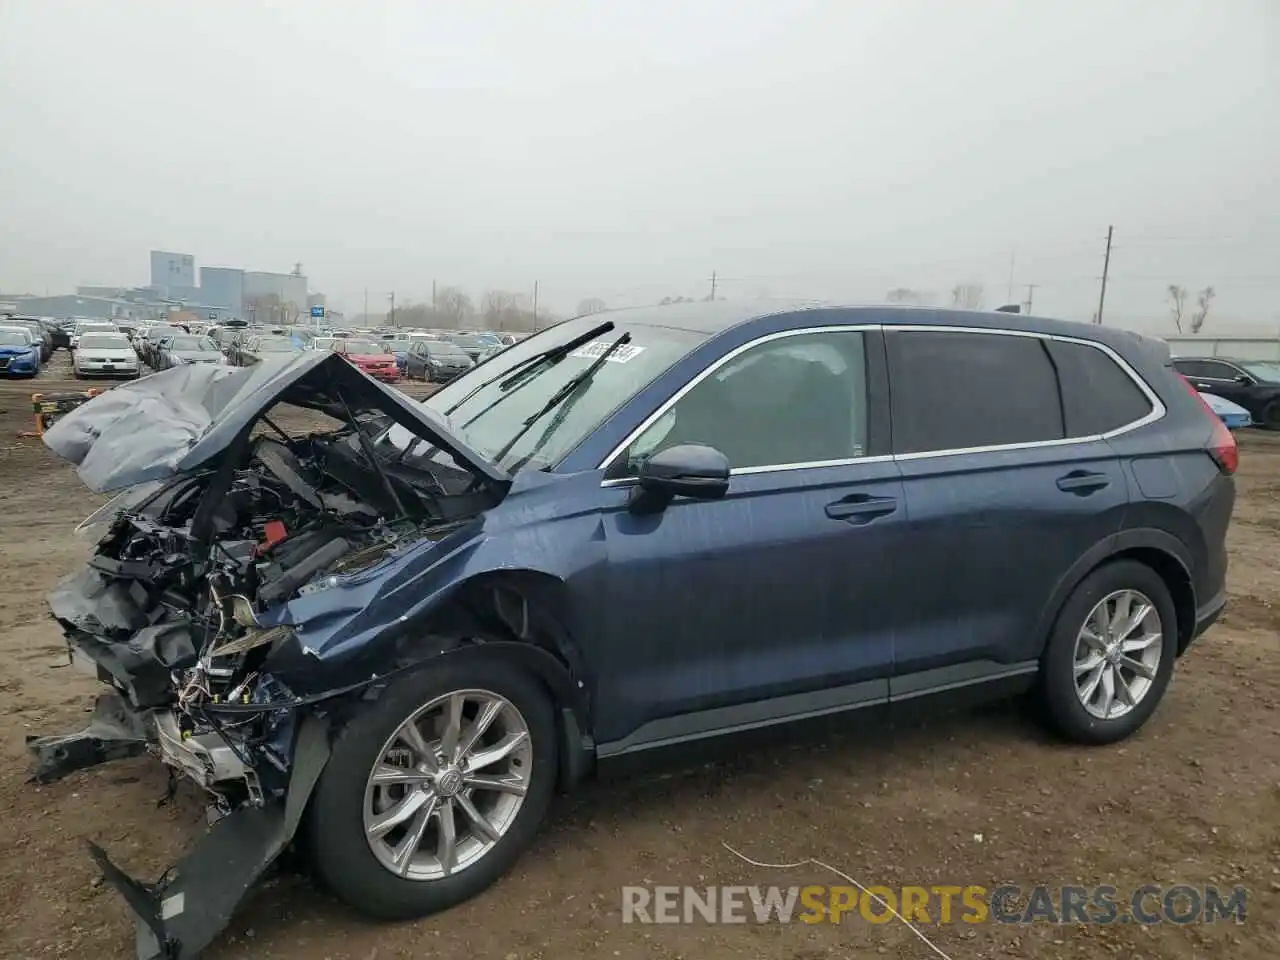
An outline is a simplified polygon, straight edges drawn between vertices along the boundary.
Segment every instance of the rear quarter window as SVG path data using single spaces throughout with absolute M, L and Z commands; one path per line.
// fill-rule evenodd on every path
M 1093 436 L 1110 432 L 1139 420 L 1148 415 L 1153 409 L 1151 402 L 1133 379 L 1105 352 L 1090 345 L 1061 341 L 1046 341 L 1046 346 L 1058 370 L 1061 387 L 1067 435 L 1073 437 Z
M 890 381 L 894 453 L 905 454 L 967 449 L 1063 439 L 1066 434 L 1055 369 L 1040 338 L 991 333 L 894 330 L 886 333 Z

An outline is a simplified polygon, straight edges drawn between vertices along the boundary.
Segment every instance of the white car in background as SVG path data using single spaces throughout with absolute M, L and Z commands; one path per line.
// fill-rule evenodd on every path
M 88 320 L 77 322 L 72 332 L 69 345 L 71 350 L 75 350 L 82 335 L 89 332 L 108 333 L 118 333 L 119 329 L 113 322 Z
M 79 335 L 79 344 L 73 355 L 73 374 L 78 379 L 93 377 L 120 377 L 137 378 L 140 374 L 139 359 L 127 335 L 118 331 L 89 329 Z

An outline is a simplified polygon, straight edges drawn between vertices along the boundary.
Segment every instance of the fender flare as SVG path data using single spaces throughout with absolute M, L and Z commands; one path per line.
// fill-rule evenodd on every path
M 1192 594 L 1191 610 L 1195 610 L 1194 582 L 1191 576 L 1191 554 L 1184 543 L 1170 534 L 1156 528 L 1134 528 L 1111 535 L 1100 541 L 1082 555 L 1059 581 L 1043 610 L 1034 635 L 1037 645 L 1034 656 L 1042 655 L 1055 621 L 1070 595 L 1091 572 L 1112 558 L 1134 549 L 1149 549 L 1159 551 L 1176 563 Z M 1180 634 L 1186 629 L 1194 629 L 1194 622 L 1189 625 L 1179 623 Z

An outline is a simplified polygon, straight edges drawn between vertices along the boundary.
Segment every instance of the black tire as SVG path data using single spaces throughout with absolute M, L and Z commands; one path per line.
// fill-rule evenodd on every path
M 511 868 L 533 840 L 545 816 L 557 782 L 558 747 L 553 703 L 540 683 L 525 672 L 501 660 L 461 654 L 404 676 L 342 730 L 315 790 L 308 816 L 308 853 L 321 880 L 342 900 L 366 916 L 386 920 L 412 919 L 447 909 L 484 891 Z M 504 696 L 520 712 L 528 728 L 532 755 L 531 773 L 524 801 L 507 831 L 491 850 L 455 875 L 433 880 L 411 880 L 395 876 L 376 859 L 365 836 L 363 816 L 366 781 L 382 747 L 406 718 L 428 702 L 453 691 L 478 688 Z
M 1280 431 L 1280 400 L 1275 400 L 1266 406 L 1262 412 L 1259 425 L 1265 429 L 1273 431 Z
M 1166 584 L 1153 569 L 1137 561 L 1121 560 L 1104 565 L 1092 572 L 1074 590 L 1059 613 L 1042 659 L 1040 686 L 1046 720 L 1055 731 L 1067 740 L 1088 745 L 1110 744 L 1125 739 L 1138 730 L 1154 712 L 1168 687 L 1175 662 L 1178 638 L 1176 610 Z M 1105 720 L 1088 713 L 1076 692 L 1074 662 L 1077 638 L 1094 608 L 1107 596 L 1119 590 L 1136 590 L 1151 600 L 1160 619 L 1162 636 L 1160 657 L 1151 686 L 1133 709 L 1118 717 Z

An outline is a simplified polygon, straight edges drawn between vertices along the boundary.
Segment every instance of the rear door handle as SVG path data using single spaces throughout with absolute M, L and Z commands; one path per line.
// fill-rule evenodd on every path
M 879 517 L 894 513 L 898 507 L 896 499 L 888 497 L 876 497 L 864 494 L 856 494 L 828 504 L 825 508 L 826 515 L 830 518 L 845 521 L 856 524 L 867 523 Z
M 1057 487 L 1064 492 L 1071 492 L 1080 495 L 1086 495 L 1106 487 L 1110 484 L 1110 480 L 1105 474 L 1081 471 L 1076 471 L 1057 479 Z

